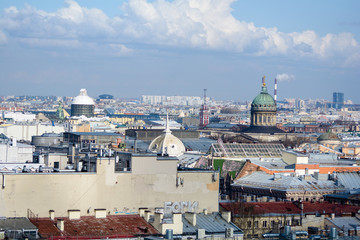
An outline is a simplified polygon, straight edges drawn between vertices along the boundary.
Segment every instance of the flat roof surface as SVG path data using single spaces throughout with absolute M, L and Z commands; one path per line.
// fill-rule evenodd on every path
M 63 134 L 71 134 L 81 136 L 81 135 L 92 136 L 123 136 L 122 134 L 111 132 L 66 132 Z

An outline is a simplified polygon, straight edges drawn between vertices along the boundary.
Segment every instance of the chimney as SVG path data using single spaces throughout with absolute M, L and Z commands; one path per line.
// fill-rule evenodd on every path
M 154 224 L 161 224 L 163 217 L 163 213 L 155 212 L 154 220 Z
M 56 224 L 57 228 L 61 231 L 64 231 L 64 219 L 57 219 L 57 226 Z
M 206 235 L 205 230 L 206 229 L 197 229 L 196 232 L 196 239 L 201 239 L 205 238 Z
M 68 210 L 68 214 L 69 220 L 75 220 L 80 219 L 80 210 Z
M 146 210 L 144 214 L 144 217 L 145 221 L 149 222 L 151 213 L 149 210 Z
M 55 211 L 53 210 L 49 210 L 49 216 L 51 220 L 55 220 Z
M 143 217 L 144 219 L 145 215 L 145 211 L 148 209 L 146 208 L 139 208 L 139 213 L 140 217 Z
M 95 218 L 106 218 L 107 214 L 106 213 L 106 209 L 96 209 L 94 210 L 95 212 Z
M 208 213 L 208 211 L 205 207 L 203 210 L 204 215 L 207 215 Z
M 196 213 L 190 212 L 186 212 L 185 215 L 185 219 L 191 223 L 193 225 L 191 226 L 196 226 Z
M 221 213 L 222 218 L 226 220 L 227 223 L 228 221 L 228 224 L 231 220 L 231 212 L 229 211 L 225 211 Z
M 177 224 L 182 223 L 182 214 L 180 213 L 174 213 L 173 216 L 173 224 Z

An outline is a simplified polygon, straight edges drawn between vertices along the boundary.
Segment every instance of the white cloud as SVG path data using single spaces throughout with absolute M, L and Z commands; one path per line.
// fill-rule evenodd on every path
M 295 56 L 309 57 L 321 59 L 339 59 L 344 63 L 359 63 L 360 45 L 350 33 L 328 34 L 322 37 L 310 30 L 302 32 L 284 33 L 275 28 L 256 27 L 253 23 L 236 20 L 231 13 L 231 4 L 236 0 L 176 0 L 172 1 L 158 0 L 154 1 L 140 0 L 130 0 L 121 6 L 122 15 L 112 18 L 108 17 L 101 9 L 83 7 L 73 0 L 65 0 L 65 7 L 53 12 L 47 12 L 36 9 L 28 5 L 21 9 L 11 7 L 4 10 L 0 17 L 0 29 L 7 33 L 8 38 L 39 39 L 56 39 L 55 44 L 71 47 L 78 46 L 84 48 L 87 42 L 94 42 L 98 45 L 104 45 L 108 43 L 119 44 L 125 47 L 122 52 L 126 51 L 125 43 L 161 45 L 190 48 L 232 51 L 258 56 L 270 55 Z M 0 30 L 0 41 L 6 36 Z M 44 45 L 48 44 L 48 40 L 44 40 Z M 41 46 L 41 40 L 36 43 Z
M 279 74 L 277 74 L 276 78 L 279 82 L 284 81 L 291 81 L 295 79 L 295 76 L 291 74 L 283 73 Z

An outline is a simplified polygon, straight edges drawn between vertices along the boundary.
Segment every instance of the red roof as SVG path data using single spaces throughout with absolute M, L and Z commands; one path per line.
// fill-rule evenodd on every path
M 233 215 L 246 214 L 244 215 L 251 214 L 258 215 L 274 213 L 275 214 L 301 214 L 301 209 L 298 207 L 299 203 L 291 202 L 252 202 L 248 203 L 242 202 L 237 202 L 233 203 L 220 203 L 221 207 L 228 211 L 231 211 Z M 319 202 L 312 203 L 310 202 L 303 202 L 303 213 L 306 214 L 316 213 L 317 212 L 321 214 L 329 214 L 334 213 L 337 215 L 353 213 L 357 213 L 360 208 L 360 206 L 345 205 L 326 202 L 319 203 Z
M 108 238 L 127 238 L 142 235 L 142 236 L 155 234 L 159 234 L 159 232 L 142 218 L 138 215 L 112 215 L 105 218 L 96 218 L 93 216 L 84 216 L 77 220 L 70 220 L 67 218 L 58 218 L 60 219 L 64 219 L 64 230 L 62 233 L 56 226 L 57 219 L 53 220 L 46 218 L 29 219 L 38 229 L 41 236 L 46 238 L 57 239 L 69 239 L 73 238 L 80 239 L 98 239 L 107 237 Z

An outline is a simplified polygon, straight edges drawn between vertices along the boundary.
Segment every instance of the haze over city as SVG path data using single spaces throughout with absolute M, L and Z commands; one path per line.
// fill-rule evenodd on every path
M 0 4 L 0 25 L 1 95 L 41 95 L 76 96 L 80 88 L 87 88 L 90 97 L 108 93 L 118 97 L 139 97 L 143 95 L 177 95 L 200 96 L 203 88 L 207 88 L 209 96 L 219 99 L 250 100 L 260 89 L 261 77 L 266 74 L 269 91 L 273 90 L 274 77 L 279 79 L 278 94 L 279 99 L 290 97 L 331 99 L 333 91 L 344 92 L 345 100 L 350 99 L 355 103 L 360 103 L 358 92 L 358 79 L 360 63 L 360 21 L 358 13 L 360 2 L 356 0 L 342 1 L 267 1 L 263 0 L 249 1 L 218 0 L 210 1 L 190 1 L 186 0 L 164 1 L 129 0 L 125 1 L 59 1 L 18 1 L 2 0 Z

